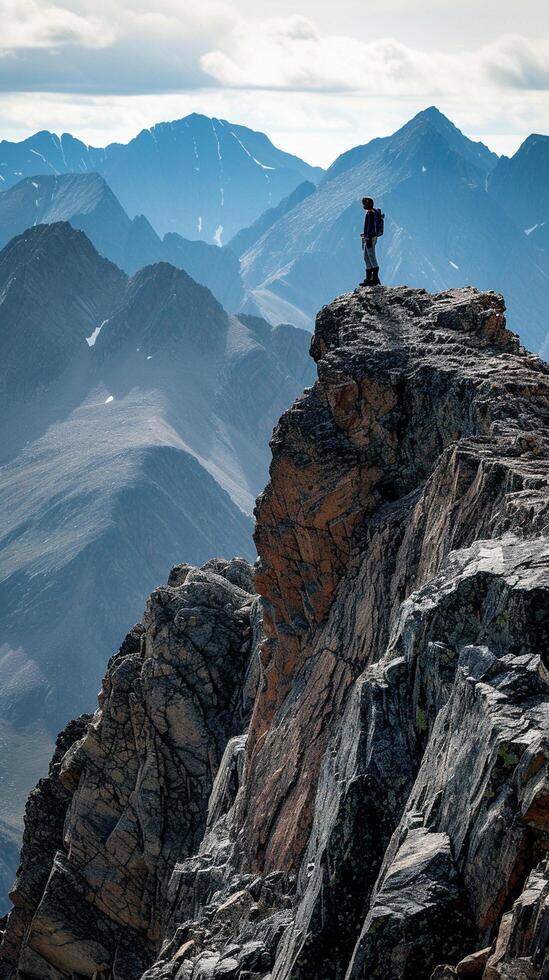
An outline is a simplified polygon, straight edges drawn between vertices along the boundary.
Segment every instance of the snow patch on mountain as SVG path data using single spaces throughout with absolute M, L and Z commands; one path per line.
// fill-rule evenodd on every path
M 220 162 L 222 159 L 220 144 L 219 139 L 217 132 L 215 128 L 215 122 L 212 118 L 211 124 L 212 122 L 212 128 L 216 141 L 217 155 Z
M 87 342 L 89 347 L 93 347 L 94 346 L 99 335 L 102 329 L 108 321 L 106 318 L 98 327 L 96 327 L 90 336 L 86 337 Z

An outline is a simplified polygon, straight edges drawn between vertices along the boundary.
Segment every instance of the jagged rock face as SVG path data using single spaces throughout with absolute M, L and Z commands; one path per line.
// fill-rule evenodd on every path
M 32 864 L 38 846 L 36 820 L 28 813 L 26 850 L 22 854 L 23 865 L 12 896 L 16 908 L 35 913 L 30 924 L 14 911 L 8 923 L 4 954 L 8 963 L 18 943 L 22 945 L 18 968 L 32 976 L 90 975 L 110 969 L 121 980 L 139 976 L 154 956 L 160 938 L 164 891 L 176 861 L 196 850 L 203 835 L 211 785 L 228 740 L 245 727 L 253 694 L 252 638 L 255 604 L 250 567 L 242 558 L 229 561 L 214 560 L 198 570 L 184 565 L 173 570 L 168 586 L 157 589 L 149 599 L 143 621 L 129 633 L 117 655 L 111 659 L 101 694 L 98 713 L 63 758 L 58 791 L 67 810 L 66 823 L 41 826 L 47 841 L 40 863 L 48 862 L 49 881 Z M 50 779 L 36 790 L 34 808 L 40 814 L 49 812 Z
M 63 828 L 71 793 L 58 778 L 63 758 L 75 742 L 82 738 L 92 716 L 84 715 L 68 724 L 58 737 L 47 777 L 41 780 L 29 796 L 25 813 L 25 829 L 17 878 L 10 895 L 15 907 L 11 913 L 9 927 L 5 939 L 3 954 L 8 961 L 16 955 L 29 927 L 47 882 L 57 846 L 62 839 Z
M 334 723 L 339 724 L 348 691 L 364 665 L 382 658 L 403 599 L 435 574 L 449 550 L 504 531 L 521 518 L 508 512 L 521 501 L 515 492 L 543 477 L 547 468 L 539 446 L 521 450 L 518 424 L 531 434 L 543 430 L 547 393 L 545 372 L 536 360 L 529 369 L 504 325 L 502 304 L 494 295 L 463 292 L 444 294 L 434 300 L 417 290 L 386 290 L 378 301 L 360 292 L 337 301 L 320 313 L 311 351 L 318 361 L 319 383 L 284 416 L 274 437 L 271 482 L 257 506 L 256 542 L 261 562 L 256 584 L 264 599 L 264 623 L 268 641 L 263 654 L 266 683 L 256 705 L 249 738 L 250 760 L 248 791 L 255 804 L 247 820 L 247 856 L 260 868 L 297 868 L 308 833 L 319 765 Z
M 71 974 L 171 980 L 433 980 L 469 974 L 487 980 L 547 980 L 549 913 L 549 611 L 548 464 L 549 370 L 507 331 L 500 297 L 465 289 L 436 296 L 405 289 L 349 293 L 320 312 L 312 347 L 320 380 L 283 416 L 272 441 L 271 482 L 257 504 L 256 541 L 260 558 L 254 581 L 261 597 L 263 640 L 255 657 L 259 628 L 251 586 L 233 578 L 218 606 L 210 601 L 212 579 L 229 578 L 228 566 L 189 573 L 184 565 L 149 603 L 139 649 L 111 661 L 99 714 L 81 744 L 64 758 L 62 778 L 78 782 L 67 817 L 65 839 L 19 955 L 18 976 L 59 978 Z M 209 677 L 187 670 L 188 640 L 181 624 L 180 600 L 189 628 L 197 606 L 205 611 L 192 625 Z M 241 617 L 248 632 L 240 647 L 229 638 L 230 684 L 218 690 L 218 638 L 237 636 Z M 190 675 L 201 703 L 217 690 L 209 726 L 197 725 L 186 695 Z M 195 822 L 187 808 L 190 800 L 198 805 Z M 189 758 L 195 783 L 188 796 Z M 8 954 L 17 961 L 17 936 Z

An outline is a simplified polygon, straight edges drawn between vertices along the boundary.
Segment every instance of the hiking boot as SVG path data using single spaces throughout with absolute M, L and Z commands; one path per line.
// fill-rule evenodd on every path
M 373 270 L 371 269 L 367 269 L 366 272 L 366 278 L 359 284 L 362 286 L 368 286 L 372 284 L 372 276 Z
M 370 284 L 374 286 L 381 285 L 379 277 L 379 267 L 375 267 L 375 268 L 371 270 L 372 274 Z

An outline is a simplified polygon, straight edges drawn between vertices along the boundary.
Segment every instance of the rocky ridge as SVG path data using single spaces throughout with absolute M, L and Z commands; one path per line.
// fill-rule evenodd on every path
M 348 293 L 320 311 L 311 347 L 319 379 L 283 416 L 273 436 L 270 482 L 256 505 L 256 598 L 250 568 L 242 559 L 175 568 L 167 585 L 151 594 L 144 619 L 111 660 L 95 717 L 57 765 L 63 792 L 52 802 L 40 786 L 28 805 L 26 842 L 3 946 L 3 977 L 210 980 L 438 980 L 465 975 L 492 980 L 549 978 L 549 725 L 548 368 L 506 329 L 502 298 L 470 289 L 438 294 L 404 288 Z M 39 826 L 52 829 L 43 853 L 54 856 L 48 880 L 30 857 Z

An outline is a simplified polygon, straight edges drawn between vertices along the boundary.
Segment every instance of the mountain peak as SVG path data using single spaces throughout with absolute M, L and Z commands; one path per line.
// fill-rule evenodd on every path
M 14 399 L 22 392 L 50 381 L 61 374 L 74 355 L 85 350 L 85 340 L 120 299 L 127 277 L 112 263 L 98 254 L 87 237 L 66 222 L 34 226 L 13 239 L 0 253 L 0 360 L 3 366 L 3 386 Z
M 12 239 L 0 253 L 0 294 L 2 285 L 9 280 L 24 282 L 29 289 L 32 283 L 40 281 L 47 287 L 53 302 L 55 291 L 62 278 L 67 293 L 67 280 L 75 279 L 74 303 L 80 303 L 78 290 L 85 294 L 87 286 L 97 288 L 103 279 L 106 287 L 108 283 L 116 284 L 119 290 L 124 286 L 127 277 L 116 265 L 98 253 L 86 235 L 66 221 L 44 224 L 39 224 L 26 230 Z M 43 295 L 43 304 L 46 311 L 47 296 Z M 82 314 L 85 320 L 85 303 L 82 303 Z
M 549 136 L 540 134 L 531 134 L 511 157 L 502 157 L 490 177 L 489 190 L 495 198 L 504 201 L 509 201 L 514 213 L 520 220 L 519 228 L 528 235 L 535 234 L 531 241 L 547 249 L 549 238 L 547 234 L 549 218 Z
M 123 301 L 118 311 L 110 318 L 108 330 L 102 331 L 96 342 L 97 353 L 111 356 L 127 349 L 133 351 L 136 346 L 146 348 L 149 356 L 166 350 L 171 358 L 176 351 L 188 356 L 191 350 L 214 351 L 226 333 L 229 316 L 207 287 L 197 284 L 186 272 L 162 261 L 142 268 L 129 280 Z
M 397 132 L 402 133 L 412 128 L 417 128 L 418 124 L 427 124 L 435 129 L 446 141 L 452 150 L 458 153 L 470 163 L 487 173 L 494 169 L 499 159 L 497 154 L 492 151 L 480 141 L 473 141 L 468 137 L 447 117 L 434 105 L 419 112 Z
M 105 179 L 130 219 L 146 208 L 146 215 L 158 235 L 176 232 L 191 240 L 199 239 L 212 244 L 226 243 L 237 231 L 252 224 L 267 208 L 275 206 L 305 179 L 317 181 L 322 171 L 274 145 L 265 134 L 229 123 L 216 117 L 193 113 L 180 119 L 159 123 L 143 130 L 127 142 L 113 142 L 104 147 L 89 146 L 65 132 L 61 137 L 45 131 L 18 142 L 2 141 L 0 145 L 0 185 L 4 192 L 24 178 L 38 173 L 52 175 L 97 172 Z
M 549 136 L 544 134 L 532 133 L 524 140 L 514 155 L 515 157 L 525 153 L 546 154 L 549 149 Z
M 166 261 L 159 261 L 148 265 L 141 269 L 131 278 L 129 288 L 136 285 L 139 289 L 143 284 L 152 281 L 166 285 L 171 285 L 172 289 L 180 296 L 184 290 L 186 300 L 192 291 L 200 291 L 203 299 L 209 297 L 218 309 L 222 309 L 221 305 L 213 296 L 208 288 L 198 283 L 184 270 Z
M 95 254 L 99 262 L 110 264 L 107 260 L 100 257 L 87 237 L 84 233 L 76 229 L 66 220 L 53 223 L 42 223 L 28 229 L 13 238 L 0 254 L 0 267 L 13 256 L 17 256 L 18 261 L 32 258 L 37 254 L 49 254 L 56 255 L 56 251 L 71 248 L 76 254 L 81 253 Z
M 454 128 L 456 128 L 449 118 L 442 113 L 434 104 L 417 113 L 415 118 L 422 117 L 426 117 L 434 120 L 443 121 Z
M 372 139 L 368 143 L 356 146 L 339 156 L 327 171 L 323 182 L 331 181 L 343 173 L 372 160 L 372 157 L 387 148 L 394 148 L 399 152 L 405 147 L 414 149 L 413 141 L 422 140 L 422 147 L 416 146 L 423 151 L 423 147 L 431 145 L 436 150 L 437 140 L 441 151 L 449 149 L 467 163 L 474 166 L 479 172 L 479 178 L 493 170 L 499 158 L 483 144 L 469 139 L 435 106 L 431 106 L 419 112 L 390 136 Z

